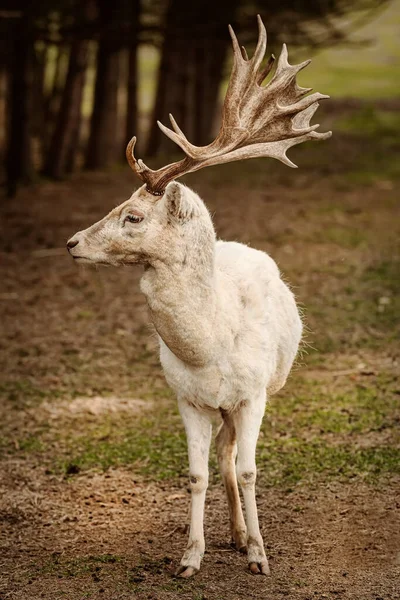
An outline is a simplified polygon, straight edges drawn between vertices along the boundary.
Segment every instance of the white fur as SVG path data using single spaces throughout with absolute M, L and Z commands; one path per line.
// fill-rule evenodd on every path
M 181 184 L 172 181 L 161 200 L 157 200 L 141 188 L 125 203 L 113 211 L 99 223 L 73 237 L 80 243 L 69 251 L 82 260 L 116 265 L 142 262 L 147 266 L 141 281 L 141 288 L 147 299 L 151 317 L 159 336 L 161 363 L 168 383 L 175 390 L 188 439 L 189 462 L 192 493 L 191 523 L 188 546 L 177 574 L 188 577 L 198 570 L 204 552 L 203 515 L 208 476 L 208 454 L 211 435 L 211 415 L 218 410 L 224 419 L 217 438 L 219 461 L 228 498 L 232 535 L 239 550 L 247 543 L 249 565 L 252 572 L 269 573 L 259 527 L 255 497 L 255 456 L 256 444 L 268 394 L 276 392 L 284 385 L 297 352 L 303 329 L 293 295 L 281 278 L 276 264 L 267 254 L 238 243 L 216 241 L 213 225 L 205 205 L 196 194 Z M 143 222 L 136 224 L 126 223 L 125 216 L 133 210 L 139 210 L 144 216 Z M 235 470 L 237 452 L 236 474 L 242 489 L 245 508 L 247 533 L 238 497 Z

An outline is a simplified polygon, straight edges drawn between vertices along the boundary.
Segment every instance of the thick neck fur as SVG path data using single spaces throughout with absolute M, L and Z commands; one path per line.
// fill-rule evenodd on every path
M 147 299 L 151 318 L 156 329 L 163 341 L 176 356 L 186 363 L 197 366 L 205 365 L 211 361 L 215 351 L 214 328 L 217 306 L 214 263 L 215 235 L 211 220 L 207 210 L 198 197 L 196 197 L 195 215 L 175 228 L 179 233 L 178 239 L 174 239 L 169 256 L 152 260 L 141 279 L 141 289 Z

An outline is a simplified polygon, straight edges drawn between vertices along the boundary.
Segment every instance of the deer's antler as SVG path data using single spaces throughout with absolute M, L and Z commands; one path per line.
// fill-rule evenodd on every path
M 215 140 L 207 146 L 199 147 L 189 142 L 171 114 L 170 119 L 173 130 L 158 122 L 160 129 L 185 152 L 186 156 L 183 160 L 165 166 L 155 171 L 148 168 L 140 159 L 136 160 L 134 156 L 135 136 L 128 144 L 126 154 L 130 166 L 146 185 L 148 191 L 155 195 L 162 195 L 168 182 L 185 174 L 208 166 L 256 157 L 273 157 L 292 167 L 297 167 L 286 155 L 287 149 L 306 140 L 320 140 L 330 138 L 331 132 L 317 133 L 318 124 L 310 127 L 310 120 L 318 107 L 318 100 L 330 97 L 319 93 L 308 94 L 312 88 L 302 88 L 297 85 L 296 78 L 297 73 L 309 64 L 309 60 L 297 65 L 290 65 L 287 60 L 288 55 L 285 43 L 278 60 L 274 75 L 266 86 L 261 85 L 273 66 L 275 58 L 271 57 L 264 68 L 260 68 L 265 53 L 267 40 L 266 31 L 260 16 L 258 16 L 259 37 L 254 56 L 249 60 L 245 49 L 240 47 L 233 30 L 229 25 L 233 45 L 234 59 L 231 75 L 224 103 L 220 130 Z

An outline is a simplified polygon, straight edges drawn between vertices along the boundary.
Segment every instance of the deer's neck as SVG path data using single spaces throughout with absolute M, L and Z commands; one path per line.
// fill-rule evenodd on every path
M 199 366 L 205 365 L 211 361 L 215 351 L 214 332 L 214 326 L 217 302 L 216 301 L 215 275 L 212 255 L 209 261 L 197 261 L 188 265 L 167 265 L 163 263 L 155 263 L 146 270 L 141 281 L 141 290 L 146 295 L 152 321 L 158 333 L 164 342 L 173 353 L 183 361 L 189 364 Z

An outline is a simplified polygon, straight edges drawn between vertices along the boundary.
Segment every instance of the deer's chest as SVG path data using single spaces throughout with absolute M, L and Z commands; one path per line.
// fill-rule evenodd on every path
M 244 400 L 253 396 L 257 391 L 252 388 L 263 386 L 263 377 L 256 364 L 244 364 L 243 359 L 237 363 L 233 357 L 221 358 L 217 363 L 204 367 L 194 367 L 186 364 L 176 357 L 162 342 L 160 348 L 160 357 L 167 382 L 179 397 L 184 398 L 200 408 L 229 410 Z

